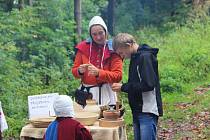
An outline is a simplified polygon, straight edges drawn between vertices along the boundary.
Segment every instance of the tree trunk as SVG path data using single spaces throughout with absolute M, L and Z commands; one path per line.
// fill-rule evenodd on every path
M 193 4 L 194 6 L 199 5 L 200 1 L 201 0 L 193 0 Z
M 113 35 L 114 35 L 114 22 L 115 24 L 114 20 L 114 16 L 115 4 L 115 0 L 109 0 L 108 5 L 108 29 L 110 34 Z
M 156 1 L 154 0 L 150 0 L 149 6 L 150 8 L 151 13 L 155 14 L 156 12 Z M 173 1 L 175 0 L 171 0 Z
M 14 0 L 7 0 L 6 3 L 7 7 L 6 5 L 7 9 L 6 7 L 6 12 L 8 12 L 12 10 L 13 6 Z
M 193 8 L 198 10 L 198 9 L 206 11 L 208 11 L 209 7 L 208 2 L 206 2 L 210 0 L 193 0 L 192 5 L 193 3 Z
M 33 6 L 33 0 L 29 0 L 29 6 Z
M 74 17 L 76 24 L 76 32 L 78 36 L 79 42 L 81 39 L 81 31 L 82 33 L 81 28 L 81 0 L 74 0 Z
M 24 8 L 24 0 L 18 0 L 19 7 L 18 5 L 20 11 L 21 10 Z
M 204 5 L 206 0 L 193 0 L 193 5 L 194 7 L 203 6 Z

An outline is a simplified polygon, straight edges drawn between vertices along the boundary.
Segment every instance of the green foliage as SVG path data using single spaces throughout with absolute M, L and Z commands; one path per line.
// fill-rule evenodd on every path
M 116 21 L 115 26 L 116 32 L 130 32 L 130 33 L 134 32 L 139 29 L 137 28 L 144 27 L 152 26 L 159 27 L 165 27 L 164 30 L 176 28 L 176 25 L 179 25 L 184 26 L 187 22 L 197 20 L 205 21 L 209 17 L 209 13 L 210 5 L 208 1 L 208 0 L 201 1 L 197 1 L 195 5 L 193 1 L 179 0 L 175 0 L 171 1 L 167 0 L 131 0 L 129 1 L 117 1 L 116 4 L 116 10 L 115 8 L 116 14 Z
M 151 0 L 133 0 L 129 1 L 117 2 L 116 13 L 116 31 L 119 32 L 133 32 L 140 27 L 150 26 L 151 25 L 159 27 L 160 26 L 170 21 L 180 23 L 180 24 L 184 21 L 186 21 L 186 17 L 188 12 L 189 12 L 189 8 L 185 5 L 185 3 L 180 0 L 169 1 L 165 0 L 157 0 L 159 1 Z
M 82 11 L 85 11 L 83 12 L 82 13 L 82 17 L 83 15 L 82 22 L 82 29 L 83 35 L 82 33 L 82 38 L 85 39 L 88 37 L 89 37 L 89 33 L 88 26 L 89 22 L 92 17 L 97 15 L 101 16 L 101 10 L 102 12 L 107 5 L 108 4 L 106 0 L 84 0 L 86 1 L 82 1 Z
M 42 94 L 47 93 L 57 92 L 61 94 L 67 94 L 73 96 L 73 92 L 80 82 L 74 78 L 71 73 L 70 67 L 73 63 L 74 47 L 77 39 L 75 35 L 75 26 L 73 10 L 73 1 L 69 1 L 63 0 L 59 1 L 55 0 L 44 0 L 46 1 L 37 0 L 33 2 L 33 7 L 25 7 L 20 11 L 14 7 L 12 11 L 8 13 L 0 12 L 0 69 L 0 95 L 1 93 L 0 99 L 2 102 L 4 112 L 7 118 L 10 129 L 4 133 L 5 138 L 14 137 L 18 138 L 21 129 L 28 115 L 27 98 L 30 95 Z M 107 4 L 104 0 L 98 1 L 83 1 L 84 10 L 85 9 L 90 11 L 83 19 L 85 29 L 83 32 L 87 31 L 88 23 L 91 17 L 98 14 L 101 8 Z M 82 35 L 86 38 L 89 34 L 87 32 Z
M 136 1 L 125 1 L 127 2 L 122 2 L 117 5 L 116 12 L 116 23 L 114 24 L 118 25 L 116 27 L 116 31 L 119 32 L 130 32 L 134 31 L 134 30 L 137 25 L 139 26 L 139 24 L 141 19 L 139 18 L 143 16 L 143 11 L 141 3 Z M 125 11 L 129 11 L 130 12 L 125 12 Z
M 0 99 L 2 102 L 5 115 L 7 116 L 10 129 L 3 134 L 7 137 L 19 137 L 19 134 L 24 121 L 23 118 L 27 118 L 27 96 L 31 95 L 55 92 L 62 94 L 71 94 L 76 82 L 72 80 L 74 78 L 70 73 L 69 69 L 73 62 L 70 58 L 70 55 L 73 55 L 74 37 L 74 21 L 67 16 L 67 14 L 62 7 L 62 3 L 55 1 L 58 3 L 47 1 L 39 2 L 37 2 L 35 8 L 27 7 L 20 11 L 14 9 L 11 13 L 4 13 L 0 12 L 0 56 L 0 84 L 1 82 L 0 91 Z
M 183 72 L 183 70 L 180 66 L 174 65 L 171 65 L 167 66 L 161 69 L 163 70 L 163 71 L 160 76 L 161 77 L 160 81 L 161 85 L 161 88 L 163 92 L 181 92 L 182 90 L 182 84 L 183 86 L 182 78 L 184 77 L 181 77 Z
M 137 38 L 143 43 L 148 42 L 152 47 L 156 47 L 160 49 L 158 57 L 160 68 L 159 66 L 160 71 L 161 87 L 163 92 L 184 92 L 186 84 L 189 84 L 193 82 L 198 81 L 205 80 L 210 71 L 209 68 L 210 68 L 209 61 L 210 63 L 210 58 L 208 54 L 210 53 L 208 42 L 210 35 L 209 29 L 210 25 L 208 20 L 202 23 L 198 20 L 193 22 L 189 23 L 182 27 L 176 25 L 176 30 L 169 30 L 166 32 L 158 32 L 161 30 L 154 29 L 154 27 L 149 28 L 144 28 L 137 32 Z
M 5 131 L 4 136 L 4 138 L 8 139 L 10 138 L 19 139 L 19 135 L 16 134 L 19 134 L 21 129 L 24 125 L 26 121 L 26 120 L 22 118 L 17 118 L 20 116 L 18 115 L 16 116 L 11 117 L 13 118 L 7 117 L 6 119 L 8 124 L 10 124 L 9 127 L 9 129 Z
M 73 47 L 77 41 L 74 31 L 75 27 L 73 9 L 73 1 L 59 0 L 36 0 L 32 7 L 26 7 L 20 11 L 13 7 L 12 11 L 7 13 L 0 11 L 0 98 L 9 126 L 9 130 L 5 131 L 4 138 L 19 138 L 19 134 L 22 127 L 27 121 L 27 96 L 52 92 L 56 92 L 73 96 L 73 92 L 80 82 L 71 75 L 70 69 L 73 63 L 72 57 L 74 53 Z M 165 112 L 165 118 L 173 118 L 182 119 L 186 112 L 179 113 L 173 105 L 177 101 L 190 103 L 195 100 L 199 100 L 198 97 L 185 97 L 191 89 L 194 83 L 201 82 L 209 79 L 210 65 L 210 55 L 209 41 L 210 35 L 210 23 L 208 17 L 203 10 L 198 8 L 199 13 L 194 14 L 191 6 L 179 0 L 173 1 L 157 0 L 159 1 L 149 0 L 134 0 L 130 1 L 118 1 L 116 12 L 116 31 L 129 32 L 137 37 L 138 42 L 143 43 L 147 43 L 152 46 L 160 49 L 158 54 L 161 84 L 161 90 L 163 94 L 164 103 L 166 103 Z M 83 21 L 82 19 L 82 38 L 88 37 L 88 23 L 91 17 L 95 15 L 99 15 L 106 10 L 107 0 L 86 0 L 82 2 Z M 128 127 L 128 138 L 133 139 L 131 110 L 128 105 L 126 94 L 122 99 L 126 108 L 126 115 L 125 120 Z M 127 81 L 128 68 L 129 62 L 125 60 L 123 81 Z M 209 101 L 206 96 L 199 102 L 201 105 L 200 110 L 208 105 Z M 188 110 L 195 113 L 197 108 L 193 108 Z M 161 29 L 154 26 L 162 24 Z M 1 5 L 0 8 L 5 10 L 5 5 Z M 166 93 L 174 93 L 172 94 L 164 94 Z
M 187 68 L 187 70 L 191 72 L 191 77 L 189 77 L 195 80 L 200 80 L 202 78 L 206 77 L 210 71 L 210 66 L 209 61 L 210 63 L 210 58 L 208 54 L 206 53 L 209 53 L 205 50 L 198 50 L 194 52 L 193 51 L 191 55 L 185 55 L 183 59 L 183 61 L 186 61 L 182 63 L 184 64 L 183 65 Z M 186 79 L 189 80 L 191 79 Z

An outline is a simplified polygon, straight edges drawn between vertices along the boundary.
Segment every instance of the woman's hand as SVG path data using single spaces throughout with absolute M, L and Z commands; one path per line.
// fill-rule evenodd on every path
M 121 91 L 122 83 L 113 83 L 111 87 L 113 91 L 118 92 L 120 92 Z
M 90 64 L 82 64 L 78 67 L 78 71 L 80 74 L 84 74 L 84 73 L 87 69 L 89 65 L 92 65 Z
M 88 75 L 95 76 L 97 76 L 95 77 L 99 76 L 99 69 L 93 65 L 91 64 L 89 64 L 87 68 L 88 70 Z

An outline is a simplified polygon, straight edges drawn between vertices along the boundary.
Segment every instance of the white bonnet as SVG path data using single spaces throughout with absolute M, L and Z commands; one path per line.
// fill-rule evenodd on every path
M 89 30 L 90 32 L 90 28 L 94 25 L 100 25 L 105 29 L 106 33 L 108 33 L 106 24 L 105 23 L 103 19 L 99 16 L 95 16 L 90 20 L 89 25 Z
M 73 102 L 71 98 L 69 96 L 65 95 L 58 95 L 55 99 L 53 105 L 55 113 L 56 116 L 59 117 L 74 117 L 75 115 L 73 106 Z

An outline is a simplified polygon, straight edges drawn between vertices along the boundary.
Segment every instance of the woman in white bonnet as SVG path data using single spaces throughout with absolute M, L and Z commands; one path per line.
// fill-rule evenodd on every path
M 108 40 L 108 32 L 107 27 L 103 19 L 99 16 L 94 16 L 89 23 L 89 33 L 90 37 L 87 39 L 79 43 L 76 47 L 77 51 L 73 67 L 72 68 L 72 72 L 75 78 L 81 79 L 83 87 L 88 88 L 90 93 L 92 93 L 92 99 L 96 101 L 98 105 L 116 105 L 116 96 L 115 92 L 111 88 L 110 84 L 120 82 L 122 78 L 122 60 L 119 55 L 114 52 L 112 46 L 112 40 Z
M 71 98 L 69 96 L 65 95 L 58 95 L 58 97 L 56 97 L 54 102 L 53 105 L 56 117 L 56 118 L 48 127 L 45 134 L 44 139 L 45 140 L 92 140 L 92 137 L 90 133 L 84 126 L 74 119 L 73 119 L 75 114 L 74 113 L 73 102 Z

